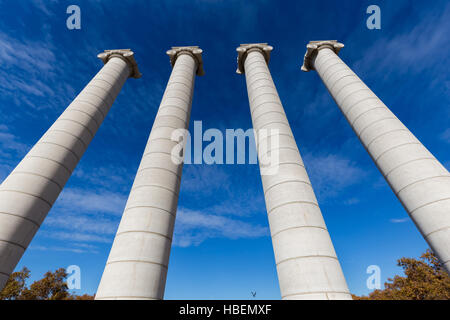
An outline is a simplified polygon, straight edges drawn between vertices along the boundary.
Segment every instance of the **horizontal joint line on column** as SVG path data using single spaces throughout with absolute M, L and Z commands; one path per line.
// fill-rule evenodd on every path
M 330 293 L 337 293 L 350 295 L 350 292 L 346 291 L 313 291 L 309 292 L 304 292 L 289 294 L 282 296 L 282 299 L 289 296 L 303 295 L 312 294 L 318 294 L 322 293 L 326 295 Z
M 259 126 L 258 130 L 262 129 L 266 126 L 272 124 L 282 124 L 290 128 L 290 127 L 289 123 L 278 121 L 272 121 L 274 122 L 269 122 L 263 125 Z
M 341 62 L 343 61 L 339 59 L 337 55 L 333 55 L 331 54 L 326 58 L 329 58 L 323 61 L 319 61 L 316 59 L 314 63 L 314 67 L 315 67 L 317 71 L 322 72 L 322 69 L 327 69 L 334 65 L 328 66 L 325 65 L 330 61 L 334 59 L 335 61 L 343 63 Z
M 168 269 L 168 266 L 165 265 L 160 263 L 151 261 L 143 260 L 112 260 L 114 261 L 109 261 L 105 264 L 108 265 L 116 263 L 130 262 L 137 263 L 144 263 L 158 265 L 166 269 Z
M 429 177 L 418 180 L 411 183 L 403 187 L 398 191 L 397 190 L 396 195 L 399 195 L 402 191 L 411 186 L 425 181 L 437 178 L 450 178 L 450 174 L 446 174 L 448 175 L 442 175 Z
M 274 210 L 287 205 L 294 204 L 300 204 L 305 203 L 309 204 L 314 205 L 320 208 L 316 202 L 308 201 L 302 201 L 298 200 L 300 201 L 290 201 L 279 205 L 270 209 L 270 211 L 268 211 L 268 215 L 272 213 L 273 211 Z
M 164 125 L 160 125 L 162 126 L 157 126 L 152 128 L 152 132 L 154 129 L 163 128 L 170 128 L 176 130 L 180 129 L 184 129 L 185 128 L 181 128 L 172 126 Z
M 347 87 L 354 84 L 361 84 L 359 85 L 364 86 L 364 89 L 367 89 L 367 87 L 365 87 L 365 85 L 359 80 L 357 80 L 346 84 L 342 87 L 334 94 L 336 97 L 337 98 L 340 93 Z M 356 92 L 355 90 L 353 93 Z
M 261 142 L 265 140 L 274 136 L 285 136 L 290 138 L 296 143 L 295 139 L 292 134 L 280 133 L 276 134 L 273 134 L 266 136 L 261 139 L 260 139 L 258 144 L 261 145 Z
M 186 120 L 183 119 L 177 116 L 173 115 L 158 115 L 155 119 L 155 123 L 160 118 L 164 117 L 168 117 L 175 118 L 181 121 L 185 124 L 185 126 L 187 125 Z
M 372 122 L 365 127 L 358 133 L 358 137 L 361 137 L 364 132 L 369 128 L 374 125 L 382 121 L 389 120 L 399 120 L 395 117 L 389 116 L 391 117 L 386 117 L 378 119 Z
M 88 89 L 92 87 L 97 88 L 98 88 L 104 91 L 106 94 L 111 100 L 112 101 L 108 103 L 112 105 L 113 104 L 115 100 L 116 99 L 112 97 L 109 91 L 104 88 L 91 83 L 92 84 L 90 84 L 85 88 Z
M 404 165 L 408 164 L 412 162 L 423 160 L 432 160 L 438 162 L 436 158 L 432 157 L 423 157 L 421 158 L 415 159 L 407 161 L 393 168 L 387 173 L 386 173 L 385 177 L 387 178 L 391 173 L 397 169 L 402 167 Z
M 355 74 L 351 74 L 349 75 L 345 75 L 335 80 L 335 81 L 331 87 L 330 87 L 329 91 L 331 92 L 332 90 L 339 81 L 346 77 L 356 77 L 358 80 L 359 82 L 360 80 Z
M 344 64 L 343 63 L 344 68 L 339 69 L 335 71 L 328 76 L 328 78 L 322 78 L 325 83 L 328 83 L 334 75 L 338 73 L 338 72 L 347 71 L 352 72 L 351 69 L 350 69 Z
M 189 83 L 192 83 L 192 79 L 187 78 L 181 74 L 180 75 L 174 74 L 173 74 L 170 79 L 169 82 L 169 83 L 174 81 L 171 81 L 176 78 L 180 78 L 185 80 Z
M 1 212 L 0 211 L 0 215 L 3 214 L 12 216 L 17 217 L 30 222 L 39 228 L 40 226 L 41 225 L 37 222 L 29 218 L 18 215 L 13 213 Z
M 349 107 L 347 111 L 345 113 L 344 111 L 341 107 L 341 109 L 344 115 L 348 118 L 348 114 L 350 114 L 350 111 L 360 103 L 369 100 L 379 100 L 379 98 L 375 96 L 371 97 L 368 97 L 360 100 L 355 103 Z
M 158 137 L 160 138 L 149 139 L 148 142 L 149 143 L 153 141 L 163 140 L 175 143 L 175 145 L 179 144 L 180 143 L 171 139 L 172 138 Z
M 91 82 L 94 81 L 101 81 L 106 83 L 111 86 L 111 88 L 115 89 L 116 90 L 118 89 L 116 88 L 115 88 L 115 84 L 112 83 L 102 78 L 98 78 L 97 76 L 95 77 L 91 80 Z
M 107 114 L 103 113 L 100 107 L 95 105 L 88 101 L 79 99 L 76 98 L 73 102 L 73 103 L 82 102 L 80 103 L 85 103 L 89 105 L 90 105 L 101 113 L 103 117 L 104 120 L 106 116 L 106 115 Z
M 109 108 L 110 104 L 109 104 L 101 97 L 100 97 L 97 95 L 90 92 L 83 91 L 79 94 L 82 95 L 89 95 L 93 96 L 97 98 L 101 101 L 101 105 L 102 103 L 109 111 Z M 79 97 L 75 98 L 75 100 L 79 99 L 77 98 Z
M 82 144 L 85 149 L 87 149 L 88 145 L 79 137 L 75 135 L 70 132 L 63 130 L 58 129 L 54 129 L 50 128 L 47 132 L 47 133 L 56 132 L 61 132 L 71 136 L 78 140 Z
M 317 62 L 322 66 L 327 62 L 332 59 L 334 58 L 334 59 L 338 58 L 338 56 L 334 54 L 330 54 L 332 53 L 324 55 L 323 56 L 328 59 L 326 59 L 323 61 L 318 61 L 316 57 L 316 62 Z
M 161 210 L 173 216 L 174 218 L 176 215 L 176 214 L 165 209 L 159 207 L 153 206 L 133 206 L 131 207 L 126 207 L 124 211 L 124 213 L 129 210 L 137 208 L 149 208 Z
M 170 241 L 173 239 L 163 234 L 156 232 L 149 231 L 143 230 L 129 230 L 131 231 L 126 231 L 118 232 L 116 235 L 116 237 L 123 234 L 132 233 L 144 233 L 157 235 L 167 239 Z
M 273 81 L 270 79 L 264 78 L 260 78 L 256 80 L 251 82 L 251 83 L 248 84 L 248 88 L 252 88 L 254 84 L 258 82 L 259 81 L 263 81 L 261 80 L 268 81 L 273 84 Z M 275 86 L 274 88 L 276 89 Z
M 378 107 L 374 107 L 363 112 L 356 117 L 353 121 L 352 123 L 351 121 L 351 126 L 353 129 L 354 125 L 359 118 L 364 115 L 367 114 L 367 113 L 377 109 L 385 109 L 385 107 L 383 106 L 379 107 L 378 105 Z
M 41 197 L 30 193 L 17 190 L 5 189 L 1 189 L 0 192 L 6 191 L 7 192 L 11 192 L 18 193 L 30 196 L 38 199 L 49 205 L 50 209 L 52 206 L 52 204 L 48 201 Z
M 172 156 L 172 153 L 159 151 L 152 151 L 150 152 L 144 153 L 143 156 L 144 157 L 148 156 L 146 155 L 155 154 L 163 154 Z
M 251 110 L 251 116 L 253 116 L 254 112 L 260 107 L 266 104 L 269 104 L 270 103 L 279 105 L 282 109 L 283 108 L 281 102 L 282 101 L 266 101 L 268 102 L 264 102 L 260 104 L 259 104 L 252 109 L 254 110 Z
M 391 133 L 398 132 L 402 131 L 409 132 L 409 130 L 404 128 L 400 129 L 396 129 L 385 132 L 381 134 L 374 138 L 368 143 L 366 148 L 369 149 L 371 144 L 377 140 L 378 139 L 386 135 Z
M 160 167 L 147 167 L 140 169 L 136 172 L 139 173 L 143 171 L 150 170 L 150 169 L 163 170 L 173 174 L 174 175 L 180 180 L 181 180 L 181 177 L 176 173 L 168 169 Z
M 423 237 L 425 238 L 429 237 L 431 234 L 446 230 L 446 229 L 450 229 L 450 226 L 445 226 L 447 227 L 443 227 L 433 231 L 429 233 L 425 236 Z
M 321 229 L 328 232 L 328 230 L 326 228 L 317 226 L 297 226 L 295 227 L 291 227 L 281 230 L 277 232 L 271 236 L 273 238 L 283 232 L 295 229 L 313 228 L 317 229 Z
M 89 94 L 94 96 L 98 98 L 106 105 L 112 105 L 114 101 L 114 99 L 113 98 L 111 102 L 106 101 L 103 97 L 99 96 L 98 95 L 91 92 L 89 90 L 90 87 L 93 86 L 95 87 L 95 85 L 87 85 L 80 94 Z
M 27 248 L 15 242 L 6 240 L 0 239 L 0 242 L 4 242 L 9 244 L 14 245 L 21 248 L 25 251 L 26 249 Z
M 189 99 L 191 95 L 191 91 L 187 92 L 185 90 L 173 88 L 170 87 L 170 85 L 169 83 L 166 87 L 166 89 L 163 96 L 165 98 L 170 98 L 166 96 L 169 95 L 167 94 L 174 92 L 180 92 L 186 96 Z
M 343 99 L 341 103 L 338 104 L 344 105 L 344 103 L 347 99 L 353 95 L 362 91 L 367 91 L 371 93 L 372 94 L 374 93 L 368 88 L 363 88 L 356 90 L 350 93 Z M 337 101 L 337 96 L 336 99 Z
M 192 81 L 192 79 L 194 74 L 195 73 L 186 71 L 183 69 L 177 69 L 173 71 L 173 73 L 178 75 L 177 76 L 180 74 L 181 75 L 187 75 L 186 80 Z
M 376 164 L 377 162 L 378 164 L 378 160 L 384 155 L 388 152 L 393 150 L 399 147 L 401 147 L 407 145 L 421 145 L 421 143 L 419 142 L 407 142 L 409 143 L 404 143 L 390 148 L 386 150 L 382 153 L 374 160 Z
M 339 61 L 327 67 L 325 71 L 323 73 L 323 77 L 328 81 L 332 75 L 333 75 L 337 72 L 347 69 L 348 69 L 348 65 L 347 67 L 343 62 Z M 328 78 L 326 78 L 326 74 L 335 66 L 340 66 L 338 65 L 343 66 L 345 67 L 341 69 L 339 69 L 333 72 L 329 75 L 328 74 Z
M 259 69 L 257 68 L 261 69 L 268 70 L 267 65 L 262 65 L 264 66 L 259 66 L 249 69 L 245 69 L 245 73 L 248 74 L 249 78 L 250 77 L 252 76 L 251 72 L 254 72 L 252 71 Z
M 252 92 L 263 88 L 270 88 L 274 90 L 276 93 L 276 87 L 275 87 L 272 85 L 263 85 L 261 86 L 253 88 L 255 87 L 250 87 L 250 85 L 248 89 L 249 93 L 251 90 Z
M 249 79 L 250 78 L 254 77 L 259 74 L 264 74 L 268 76 L 268 78 L 271 76 L 270 73 L 266 72 L 258 72 L 252 75 L 248 75 Z
M 270 113 L 275 113 L 280 114 L 286 117 L 285 113 L 280 111 L 267 111 L 269 112 L 265 112 L 259 115 L 253 119 L 253 123 L 254 122 L 258 121 L 256 120 L 263 116 Z
M 147 184 L 145 185 L 141 185 L 133 187 L 130 191 L 131 192 L 137 189 L 148 187 L 154 187 L 168 191 L 174 194 L 174 195 L 178 197 L 178 193 L 174 191 L 169 188 L 160 185 L 154 184 Z
M 277 97 L 279 100 L 279 97 L 277 93 L 276 92 L 274 93 L 264 93 L 257 95 L 254 97 L 253 98 L 250 102 L 250 104 L 253 104 L 256 99 L 265 95 L 269 95 Z
M 176 108 L 181 110 L 187 114 L 189 112 L 187 111 L 183 108 L 179 106 L 175 105 L 167 105 L 161 104 L 159 108 L 159 111 L 163 110 L 164 108 L 173 107 L 171 108 Z
M 72 170 L 71 170 L 68 168 L 63 164 L 55 160 L 48 158 L 40 156 L 31 155 L 27 155 L 24 159 L 29 158 L 38 158 L 47 160 L 55 163 L 59 165 L 65 169 L 66 169 L 70 176 L 72 174 Z
M 49 144 L 58 146 L 65 149 L 74 155 L 77 160 L 77 163 L 80 159 L 80 158 L 75 152 L 68 148 L 64 146 L 53 142 L 45 141 L 38 141 L 37 145 L 38 144 Z
M 249 78 L 250 78 L 257 74 L 261 73 L 265 73 L 269 75 L 270 75 L 270 71 L 268 70 L 267 66 L 262 66 L 260 67 L 256 67 L 249 70 L 246 69 L 245 72 Z M 258 71 L 258 69 L 262 70 L 264 71 Z M 254 73 L 252 72 L 255 71 Z
M 263 60 L 256 60 L 254 61 L 249 63 L 245 65 L 244 64 L 244 68 L 248 68 L 250 66 L 255 63 L 261 63 L 266 66 L 267 66 L 266 62 Z M 247 60 L 246 61 L 247 63 Z
M 113 69 L 110 65 L 106 70 L 108 71 L 112 71 L 116 72 L 116 75 L 115 76 L 119 78 L 122 76 L 122 73 L 114 68 Z M 100 72 L 101 74 L 105 73 L 103 74 L 107 74 L 109 73 L 105 72 L 106 71 L 102 69 Z
M 286 180 L 275 184 L 269 187 L 264 191 L 264 195 L 266 195 L 268 191 L 269 191 L 274 187 L 278 186 L 285 183 L 292 183 L 292 182 L 305 184 L 312 187 L 310 182 L 306 181 L 299 180 L 295 179 L 290 179 L 292 180 Z
M 284 149 L 291 150 L 295 151 L 299 153 L 298 148 L 286 147 L 278 147 L 280 148 L 276 148 L 269 150 L 260 156 L 262 157 L 271 152 L 278 150 L 282 150 Z M 259 156 L 258 157 L 259 159 Z
M 185 103 L 186 104 L 190 104 L 190 101 L 186 101 L 186 100 L 180 97 L 176 96 L 170 96 L 164 95 L 162 100 L 162 104 L 165 100 L 170 99 L 177 99 Z
M 66 110 L 67 111 L 75 111 L 86 114 L 89 117 L 97 124 L 97 130 L 100 126 L 100 124 L 93 116 L 86 112 L 82 110 L 77 109 L 72 107 L 71 107 Z
M 95 135 L 87 126 L 75 120 L 71 119 L 64 118 L 60 118 L 56 120 L 59 121 L 68 121 L 79 124 L 81 126 L 85 128 L 87 132 L 88 131 L 91 136 L 92 139 Z
M 107 75 L 115 78 L 114 81 L 117 81 L 121 76 L 122 78 L 122 75 L 116 71 L 114 70 L 112 70 L 116 72 L 116 73 L 117 74 L 106 72 L 110 70 L 109 69 L 107 70 L 103 70 L 102 68 L 101 72 L 97 73 L 95 77 L 94 76 L 94 80 L 97 76 L 102 75 Z
M 410 210 L 410 215 L 412 215 L 414 211 L 415 211 L 426 206 L 442 201 L 445 201 L 450 200 L 450 197 L 447 198 L 439 199 L 425 204 L 420 206 L 416 208 L 411 211 Z
M 190 88 L 192 87 L 183 82 L 175 81 L 169 81 L 166 87 L 166 88 L 172 85 L 177 84 L 182 84 L 184 86 L 189 89 L 190 92 L 192 88 Z
M 299 256 L 285 259 L 275 264 L 278 266 L 282 263 L 289 261 L 301 259 L 306 258 L 328 258 L 333 259 L 338 261 L 337 257 L 333 256 L 323 255 L 310 255 L 306 256 Z
M 40 177 L 45 179 L 51 182 L 57 186 L 61 191 L 63 188 L 63 186 L 62 186 L 57 182 L 50 178 L 43 175 L 31 172 L 21 171 L 14 171 L 9 175 L 11 176 L 17 174 L 26 174 Z

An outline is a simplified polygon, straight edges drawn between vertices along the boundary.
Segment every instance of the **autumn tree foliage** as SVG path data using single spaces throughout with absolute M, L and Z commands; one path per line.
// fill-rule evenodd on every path
M 402 258 L 397 261 L 397 265 L 403 269 L 404 276 L 397 275 L 393 278 L 388 278 L 388 280 L 384 285 L 384 290 L 376 290 L 372 292 L 367 296 L 358 297 L 353 295 L 353 298 L 357 300 L 450 300 L 450 278 L 440 263 L 438 259 L 431 250 L 427 250 L 419 259 L 409 258 Z
M 9 279 L 4 288 L 0 293 L 0 299 L 3 300 L 93 300 L 94 296 L 85 294 L 80 296 L 74 295 L 70 293 L 66 282 L 67 274 L 64 268 L 60 268 L 53 272 L 49 271 L 45 273 L 43 278 L 34 282 L 28 287 L 26 285 L 26 280 L 30 277 L 30 272 L 25 266 L 21 271 L 15 272 L 11 274 Z

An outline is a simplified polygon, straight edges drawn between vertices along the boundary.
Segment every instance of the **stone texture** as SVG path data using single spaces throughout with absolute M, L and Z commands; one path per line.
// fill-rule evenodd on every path
M 136 77 L 140 76 L 131 50 L 108 50 L 98 56 L 105 62 L 104 66 L 53 124 L 0 186 L 0 290 L 3 288 L 10 274 L 14 269 L 57 198 L 98 129 L 127 78 L 131 76 Z
M 314 41 L 308 44 L 302 71 L 316 70 L 330 93 L 353 129 L 392 189 L 416 225 L 423 236 L 450 274 L 450 174 L 441 164 L 403 124 L 389 109 L 337 55 L 343 44 L 334 41 Z
M 120 223 L 96 296 L 97 300 L 130 299 L 145 300 L 163 299 L 177 205 L 183 163 L 172 162 L 172 150 L 177 143 L 171 139 L 172 131 L 179 129 L 188 129 L 195 76 L 204 74 L 201 55 L 202 50 L 197 47 L 173 47 L 168 53 L 173 69 L 164 94 L 155 120 Z
M 279 156 L 279 166 L 276 173 L 261 175 L 265 198 L 282 299 L 352 299 L 312 187 L 282 105 L 268 67 L 272 47 L 263 43 L 241 45 L 238 49 L 238 66 L 237 73 L 245 73 L 253 127 L 258 132 L 262 129 L 279 129 L 279 146 L 269 146 L 262 151 L 261 143 L 258 143 L 261 174 L 265 168 L 262 164 L 261 157 L 264 153 L 272 153 L 277 152 Z

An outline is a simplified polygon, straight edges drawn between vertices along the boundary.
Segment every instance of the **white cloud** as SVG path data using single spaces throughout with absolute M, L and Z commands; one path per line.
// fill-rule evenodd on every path
M 326 156 L 315 156 L 311 154 L 306 154 L 304 157 L 305 166 L 312 182 L 315 192 L 319 198 L 324 199 L 335 197 L 342 191 L 348 187 L 359 183 L 366 176 L 365 172 L 348 159 L 342 157 L 338 155 L 331 154 Z
M 450 128 L 448 128 L 440 135 L 440 139 L 450 144 Z
M 107 191 L 102 191 L 88 190 L 76 188 L 70 188 L 63 191 L 57 201 L 55 206 L 67 212 L 84 213 L 103 213 L 115 215 L 121 215 L 125 206 L 127 198 L 126 196 L 120 193 L 115 193 Z
M 198 245 L 207 239 L 212 238 L 226 238 L 230 239 L 249 238 L 256 238 L 268 235 L 268 228 L 264 226 L 256 225 L 240 220 L 217 215 L 184 209 L 178 209 L 174 238 L 174 245 L 182 247 L 187 247 L 193 245 Z
M 390 222 L 393 223 L 402 223 L 410 221 L 410 218 L 408 217 L 404 218 L 394 218 L 390 219 Z

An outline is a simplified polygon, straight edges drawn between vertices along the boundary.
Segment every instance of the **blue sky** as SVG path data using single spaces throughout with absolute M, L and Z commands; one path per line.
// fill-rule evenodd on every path
M 300 69 L 307 42 L 311 40 L 337 39 L 346 45 L 339 55 L 448 169 L 450 165 L 449 53 L 450 5 L 447 1 L 292 1 L 215 1 L 211 0 L 135 1 L 112 1 L 0 0 L 0 182 L 4 179 L 26 153 L 102 66 L 97 54 L 105 49 L 132 48 L 144 77 L 127 81 L 100 129 L 18 266 L 26 266 L 32 270 L 32 280 L 41 277 L 44 272 L 71 265 L 81 266 L 82 288 L 78 293 L 95 293 L 141 156 L 171 69 L 166 52 L 171 46 L 198 45 L 202 48 L 206 75 L 196 79 L 191 121 L 203 120 L 203 129 L 251 128 L 251 122 L 244 77 L 236 74 L 236 48 L 240 43 L 267 42 L 274 47 L 270 63 L 271 72 L 314 187 L 326 222 L 351 291 L 357 294 L 368 294 L 366 268 L 370 265 L 380 265 L 382 282 L 401 271 L 395 264 L 396 259 L 405 256 L 417 257 L 428 247 L 364 149 L 315 72 L 303 73 Z M 184 166 L 176 226 L 165 295 L 165 299 L 250 299 L 253 290 L 259 299 L 276 299 L 280 297 L 258 165 L 194 165 Z M 66 8 L 73 3 L 81 7 L 81 30 L 68 30 Z M 368 30 L 366 8 L 373 3 L 381 7 L 381 30 Z

